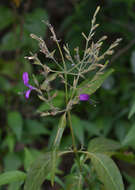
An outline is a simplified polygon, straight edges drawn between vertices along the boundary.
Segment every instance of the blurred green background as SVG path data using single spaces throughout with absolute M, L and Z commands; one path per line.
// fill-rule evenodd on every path
M 98 102 L 95 108 L 87 103 L 81 103 L 74 108 L 72 118 L 74 130 L 78 144 L 82 144 L 85 147 L 90 139 L 97 136 L 107 137 L 122 142 L 130 129 L 134 126 L 135 120 L 134 114 L 129 120 L 128 115 L 131 109 L 135 111 L 135 0 L 57 0 L 4 0 L 0 2 L 0 171 L 7 171 L 15 169 L 22 169 L 27 170 L 32 160 L 50 148 L 53 141 L 60 116 L 40 118 L 37 110 L 43 111 L 46 109 L 44 103 L 37 98 L 33 91 L 30 99 L 26 100 L 23 93 L 26 89 L 22 81 L 22 72 L 27 71 L 32 77 L 32 73 L 38 74 L 39 68 L 32 65 L 24 57 L 30 55 L 30 52 L 39 53 L 38 45 L 34 40 L 30 38 L 30 34 L 33 33 L 44 38 L 49 48 L 52 50 L 54 45 L 50 39 L 50 34 L 48 29 L 42 20 L 48 20 L 54 27 L 59 40 L 63 43 L 69 42 L 69 46 L 72 50 L 78 45 L 81 50 L 84 46 L 81 34 L 83 31 L 86 35 L 89 30 L 91 17 L 99 4 L 102 7 L 97 17 L 97 21 L 100 25 L 95 36 L 94 40 L 98 40 L 101 36 L 106 35 L 108 36 L 104 46 L 103 50 L 107 48 L 115 39 L 120 37 L 123 39 L 118 48 L 116 48 L 114 55 L 110 57 L 110 62 L 109 67 L 115 68 L 115 73 L 107 79 L 99 90 L 91 98 Z M 135 134 L 133 131 L 132 138 L 128 143 L 128 150 L 123 155 L 119 154 L 116 160 L 124 179 L 127 190 L 135 190 L 135 158 L 134 154 L 135 148 Z M 62 141 L 61 148 L 69 148 L 71 145 L 71 137 L 67 128 Z M 56 100 L 56 105 L 62 105 L 63 92 L 59 91 L 61 95 Z M 66 164 L 71 165 L 72 159 L 68 158 Z M 62 168 L 66 173 L 67 169 L 63 162 Z M 44 64 L 47 60 L 39 54 Z M 60 189 L 57 184 L 51 189 Z M 49 183 L 45 186 L 49 189 Z M 10 190 L 14 188 L 10 186 Z

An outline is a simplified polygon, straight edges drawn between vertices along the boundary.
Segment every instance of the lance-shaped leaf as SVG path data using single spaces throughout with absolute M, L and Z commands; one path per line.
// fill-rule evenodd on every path
M 19 141 L 21 139 L 23 124 L 23 119 L 20 113 L 16 111 L 12 111 L 8 113 L 8 124 L 9 126 L 12 130 L 16 136 Z
M 40 190 L 40 188 L 45 179 L 48 175 L 50 173 L 51 167 L 51 153 L 49 152 L 44 155 L 43 155 L 38 159 L 34 162 L 33 163 L 30 168 L 27 175 L 25 184 L 24 189 L 25 190 Z
M 3 185 L 15 182 L 20 181 L 24 181 L 24 180 L 26 176 L 27 175 L 23 172 L 19 171 L 15 170 L 17 171 L 10 171 L 0 174 L 0 186 Z
M 66 113 L 64 113 L 61 118 L 59 123 L 58 128 L 55 139 L 53 146 L 53 150 L 51 156 L 51 181 L 52 185 L 54 184 L 54 180 L 56 171 L 57 159 L 57 155 L 58 157 L 57 152 L 58 148 L 60 144 L 61 139 L 66 125 Z
M 105 154 L 95 153 L 88 153 L 88 155 L 91 159 L 92 165 L 93 165 L 96 172 L 100 181 L 102 182 L 106 190 L 124 190 L 124 187 L 121 175 L 116 165 L 112 159 L 106 155 Z
M 59 147 L 62 136 L 66 125 L 66 113 L 64 113 L 61 118 L 59 123 L 57 133 L 55 139 L 53 147 L 54 145 L 54 149 L 57 149 Z
M 134 102 L 129 113 L 128 118 L 129 119 L 134 115 L 135 111 L 135 102 Z
M 88 94 L 90 95 L 94 93 L 103 83 L 108 76 L 114 71 L 114 69 L 110 69 L 105 72 L 99 72 L 91 79 L 87 79 L 80 84 L 78 89 L 78 93 L 84 94 Z
M 126 145 L 131 146 L 134 148 L 135 146 L 135 124 L 133 124 L 133 125 L 130 129 L 122 142 L 123 147 L 124 146 L 128 146 Z
M 121 148 L 122 145 L 119 143 L 113 140 L 102 137 L 98 137 L 93 139 L 92 139 L 89 144 L 88 146 L 88 150 L 89 152 L 98 153 L 105 153 L 109 154 L 107 153 L 118 150 L 120 148 Z
M 50 170 L 51 174 L 51 183 L 53 187 L 54 184 L 55 176 L 57 164 L 58 155 L 56 150 L 55 149 L 52 151 L 51 160 L 51 172 Z

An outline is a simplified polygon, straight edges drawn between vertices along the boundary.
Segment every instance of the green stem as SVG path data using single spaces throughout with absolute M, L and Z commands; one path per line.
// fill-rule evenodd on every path
M 68 102 L 68 94 L 67 81 L 67 70 L 66 65 L 63 54 L 61 50 L 61 48 L 57 40 L 56 43 L 59 50 L 62 60 L 64 68 L 65 73 L 64 71 L 65 83 L 65 87 L 66 101 L 66 106 Z
M 75 139 L 72 126 L 71 118 L 70 111 L 68 111 L 68 115 L 69 125 L 71 133 L 72 138 L 73 150 L 75 154 L 77 162 L 79 167 L 80 172 L 81 174 L 81 167 L 79 157 L 77 151 L 75 140 Z M 57 46 L 59 50 L 62 60 L 64 68 L 65 74 L 64 72 L 65 82 L 65 87 L 66 101 L 66 106 L 68 103 L 68 95 L 67 80 L 67 69 L 63 54 L 61 50 L 61 48 L 57 40 L 56 42 Z
M 73 131 L 73 129 L 71 119 L 70 111 L 68 111 L 68 115 L 69 125 L 71 133 L 72 139 L 73 150 L 76 157 L 76 158 L 80 172 L 80 174 L 82 170 L 81 167 L 80 162 L 78 154 L 78 151 L 76 147 L 75 138 Z
M 70 111 L 68 111 L 68 115 L 69 125 L 71 133 L 72 138 L 73 150 L 76 155 L 77 150 L 76 146 L 75 139 L 72 126 L 71 118 Z

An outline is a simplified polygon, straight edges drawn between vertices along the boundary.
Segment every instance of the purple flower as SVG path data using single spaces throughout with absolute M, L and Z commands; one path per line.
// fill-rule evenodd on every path
M 30 93 L 32 90 L 36 90 L 36 88 L 32 86 L 28 83 L 29 81 L 29 77 L 27 72 L 24 72 L 23 75 L 23 79 L 24 85 L 28 87 L 29 88 L 25 93 L 25 98 L 28 99 L 30 95 Z
M 80 94 L 79 97 L 80 101 L 88 101 L 90 97 L 88 94 Z

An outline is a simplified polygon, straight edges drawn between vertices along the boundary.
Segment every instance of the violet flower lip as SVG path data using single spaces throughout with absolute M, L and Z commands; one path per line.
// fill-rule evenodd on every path
M 28 99 L 32 90 L 36 90 L 36 88 L 29 84 L 29 77 L 27 72 L 24 72 L 23 75 L 22 79 L 23 78 L 24 85 L 29 88 L 25 93 L 25 98 Z
M 90 97 L 88 94 L 80 94 L 79 97 L 80 101 L 88 101 Z

